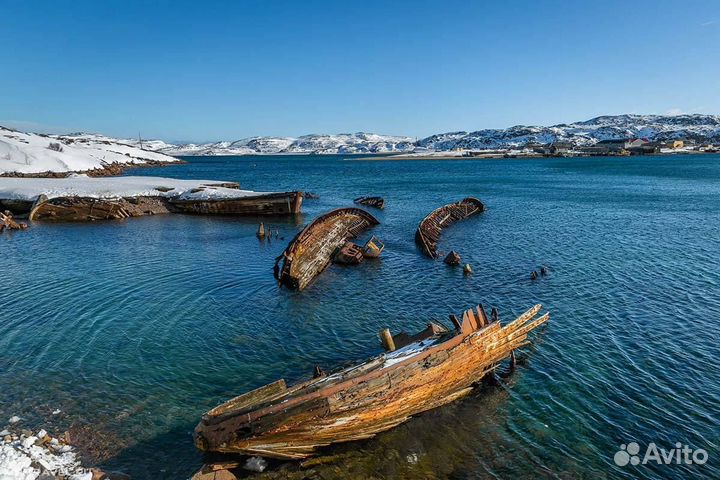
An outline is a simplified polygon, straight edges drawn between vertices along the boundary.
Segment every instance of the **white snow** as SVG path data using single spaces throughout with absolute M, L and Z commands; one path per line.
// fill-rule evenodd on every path
M 35 201 L 41 194 L 50 198 L 67 197 L 112 198 L 145 196 L 164 197 L 176 199 L 197 200 L 229 199 L 259 196 L 267 193 L 214 186 L 226 182 L 211 180 L 185 180 L 159 177 L 139 176 L 105 177 L 89 177 L 80 173 L 64 178 L 24 178 L 0 177 L 0 198 L 30 201 Z
M 38 437 L 31 436 L 6 443 L 0 443 L 0 480 L 35 480 L 43 474 L 60 475 L 78 480 L 92 479 L 92 475 L 88 470 L 82 467 L 71 446 L 64 446 L 62 453 L 55 453 L 46 447 L 34 444 Z
M 80 172 L 100 168 L 109 164 L 142 164 L 150 162 L 177 162 L 178 160 L 170 156 L 153 151 L 149 151 L 125 144 L 121 141 L 100 135 L 50 136 L 20 132 L 0 127 L 0 174 L 5 173 Z M 56 144 L 60 147 L 57 151 L 49 148 L 51 144 Z

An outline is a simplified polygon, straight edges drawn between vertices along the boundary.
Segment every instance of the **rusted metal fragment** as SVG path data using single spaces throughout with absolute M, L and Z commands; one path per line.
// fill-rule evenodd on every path
M 497 321 L 486 325 L 487 318 L 471 309 L 464 313 L 457 329 L 453 331 L 439 331 L 396 350 L 326 376 L 299 384 L 270 399 L 236 408 L 237 399 L 228 401 L 219 418 L 208 412 L 195 429 L 195 443 L 201 450 L 294 459 L 310 457 L 319 446 L 368 438 L 406 421 L 409 417 L 445 404 L 466 395 L 484 377 L 516 349 L 528 343 L 526 334 L 549 319 L 549 314 L 537 316 L 541 306 L 537 305 L 504 327 Z
M 366 206 L 375 207 L 373 208 L 383 209 L 385 202 L 383 198 L 378 196 L 362 196 L 354 199 L 354 203 Z
M 461 201 L 443 206 L 435 210 L 425 217 L 420 223 L 416 231 L 415 238 L 416 244 L 420 247 L 424 254 L 434 259 L 439 257 L 437 246 L 442 229 L 458 221 L 466 218 L 470 216 L 484 211 L 484 204 L 479 200 L 472 197 L 467 197 Z
M 356 208 L 343 208 L 329 212 L 318 217 L 301 231 L 290 243 L 281 256 L 276 258 L 274 273 L 276 278 L 280 284 L 292 289 L 302 290 L 320 273 L 330 264 L 334 252 L 348 240 L 354 238 L 362 232 L 375 225 L 379 224 L 378 220 L 364 210 Z

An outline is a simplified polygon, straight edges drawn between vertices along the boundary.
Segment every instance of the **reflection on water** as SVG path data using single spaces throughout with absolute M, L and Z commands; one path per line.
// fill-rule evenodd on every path
M 262 243 L 255 237 L 258 219 L 161 216 L 88 225 L 36 225 L 27 232 L 0 237 L 4 267 L 0 316 L 0 418 L 21 415 L 27 427 L 48 426 L 58 434 L 72 425 L 103 441 L 93 455 L 108 468 L 123 470 L 138 478 L 187 478 L 204 460 L 193 448 L 190 434 L 201 413 L 232 396 L 281 377 L 291 381 L 306 377 L 317 363 L 327 369 L 380 352 L 376 331 L 385 326 L 413 331 L 477 303 L 496 307 L 506 321 L 539 301 L 552 313 L 551 324 L 534 345 L 509 388 L 477 392 L 460 402 L 429 412 L 369 441 L 329 448 L 327 462 L 302 469 L 298 464 L 278 465 L 266 478 L 499 478 L 662 478 L 717 477 L 720 370 L 717 363 L 720 303 L 717 272 L 720 266 L 720 164 L 715 156 L 643 158 L 386 162 L 347 161 L 340 157 L 202 158 L 182 166 L 141 170 L 137 174 L 233 180 L 252 190 L 305 189 L 321 194 L 320 200 L 306 200 L 304 219 L 265 219 L 285 239 Z M 353 268 L 330 267 L 303 293 L 279 290 L 272 276 L 273 260 L 306 221 L 329 209 L 352 204 L 351 199 L 363 194 L 384 195 L 387 208 L 372 212 L 382 223 L 372 231 L 386 243 L 383 259 Z M 420 256 L 412 240 L 417 222 L 434 207 L 470 195 L 480 197 L 488 211 L 445 230 L 440 249 L 457 250 L 476 272 L 471 276 Z M 635 441 L 673 448 L 676 441 L 708 450 L 710 461 L 705 465 L 616 467 L 612 459 L 620 444 Z M 550 266 L 550 275 L 533 282 L 528 274 L 542 263 Z

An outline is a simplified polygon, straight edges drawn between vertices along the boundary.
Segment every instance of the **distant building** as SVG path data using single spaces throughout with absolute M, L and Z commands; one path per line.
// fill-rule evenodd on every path
M 676 149 L 685 147 L 684 146 L 684 141 L 682 140 L 674 140 L 667 142 L 668 143 L 664 146 L 667 148 Z
M 549 149 L 549 153 L 555 155 L 560 155 L 568 153 L 572 149 L 573 145 L 571 142 L 557 141 L 551 144 Z

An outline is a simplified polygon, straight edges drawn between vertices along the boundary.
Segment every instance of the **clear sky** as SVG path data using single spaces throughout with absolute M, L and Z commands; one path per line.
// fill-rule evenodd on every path
M 505 127 L 520 124 L 550 124 L 587 119 L 600 114 L 685 112 L 720 114 L 720 2 L 716 0 L 652 1 L 442 1 L 246 0 L 228 1 L 0 0 L 0 124 L 29 130 L 92 131 L 121 136 L 203 141 L 262 135 L 291 135 L 361 131 L 418 136 L 447 131 Z

